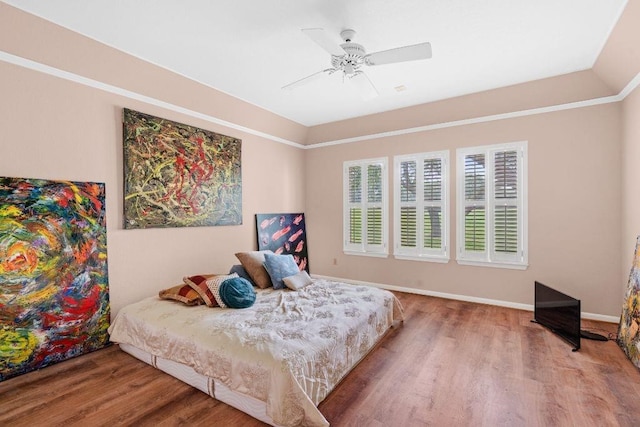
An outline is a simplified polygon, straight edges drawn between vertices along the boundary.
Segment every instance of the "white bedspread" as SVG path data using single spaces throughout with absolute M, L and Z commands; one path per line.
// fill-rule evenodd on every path
M 259 290 L 256 302 L 252 307 L 244 309 L 225 309 L 202 306 L 190 307 L 153 297 L 121 309 L 109 330 L 111 341 L 130 344 L 154 355 L 191 366 L 199 373 L 219 380 L 232 390 L 266 401 L 267 413 L 277 424 L 288 426 L 326 426 L 329 424 L 316 407 L 337 384 L 366 354 L 385 333 L 395 320 L 402 320 L 402 307 L 393 294 L 381 289 L 314 279 L 314 283 L 299 291 L 265 289 Z

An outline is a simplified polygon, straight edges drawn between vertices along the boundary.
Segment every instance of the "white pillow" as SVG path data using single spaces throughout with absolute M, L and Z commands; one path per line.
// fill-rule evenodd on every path
M 312 279 L 304 269 L 298 273 L 292 276 L 284 277 L 283 281 L 286 287 L 293 290 L 299 290 L 312 283 Z
M 235 273 L 228 275 L 221 275 L 215 276 L 207 280 L 206 284 L 208 288 L 213 295 L 216 301 L 221 308 L 226 308 L 227 306 L 223 301 L 221 297 L 220 298 L 220 293 L 219 288 L 223 281 L 228 279 L 240 277 Z

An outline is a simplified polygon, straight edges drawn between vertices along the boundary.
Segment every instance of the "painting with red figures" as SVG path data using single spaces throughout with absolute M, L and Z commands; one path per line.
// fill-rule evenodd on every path
M 275 213 L 271 214 L 256 214 L 256 225 L 259 250 L 271 250 L 277 254 L 292 254 L 300 270 L 306 270 L 309 274 L 308 244 L 305 226 L 305 220 L 304 213 Z

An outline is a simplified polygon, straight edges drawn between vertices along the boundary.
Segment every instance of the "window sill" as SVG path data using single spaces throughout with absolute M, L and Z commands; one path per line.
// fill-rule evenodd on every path
M 394 254 L 394 258 L 401 260 L 418 261 L 424 262 L 447 263 L 450 261 L 449 257 L 423 256 L 414 255 Z
M 388 258 L 389 255 L 386 253 L 363 252 L 355 251 L 348 251 L 346 250 L 342 252 L 346 255 L 363 256 L 382 258 Z
M 456 259 L 457 263 L 461 265 L 467 265 L 483 267 L 498 268 L 506 269 L 525 270 L 529 267 L 527 263 L 512 263 L 492 261 L 484 261 L 472 260 Z

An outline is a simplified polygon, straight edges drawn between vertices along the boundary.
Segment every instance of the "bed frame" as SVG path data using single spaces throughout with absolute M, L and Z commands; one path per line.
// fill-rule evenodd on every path
M 279 426 L 266 413 L 266 403 L 255 398 L 231 390 L 222 383 L 212 378 L 207 377 L 198 373 L 189 366 L 173 361 L 158 357 L 128 344 L 122 343 L 119 346 L 121 350 L 150 365 L 207 394 L 211 397 L 227 404 L 261 421 L 274 426 Z

